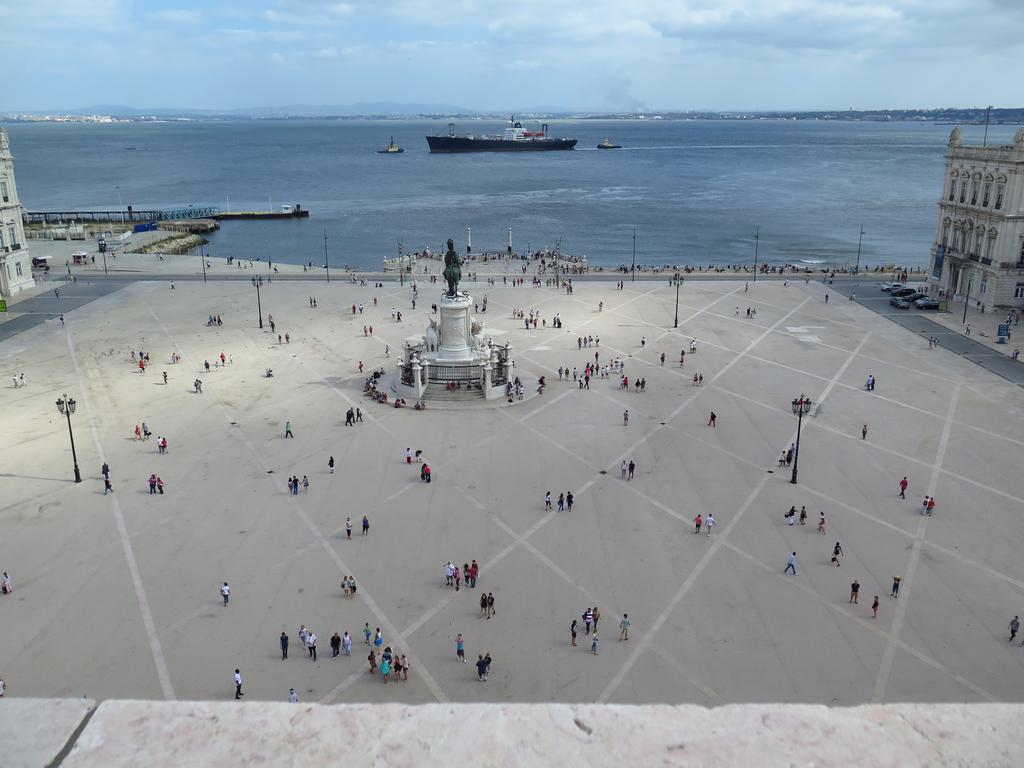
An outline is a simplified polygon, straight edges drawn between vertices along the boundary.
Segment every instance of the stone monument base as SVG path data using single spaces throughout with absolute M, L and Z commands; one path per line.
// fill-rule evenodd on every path
M 464 291 L 450 297 L 446 291 L 438 302 L 438 319 L 432 318 L 424 336 L 406 339 L 401 358 L 396 363 L 398 369 L 399 395 L 406 399 L 439 400 L 488 400 L 505 397 L 512 372 L 511 344 L 495 345 L 492 340 L 484 335 L 483 324 L 471 317 L 472 297 Z

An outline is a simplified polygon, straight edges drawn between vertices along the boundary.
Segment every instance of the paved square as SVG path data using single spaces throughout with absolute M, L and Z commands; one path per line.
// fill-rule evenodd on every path
M 139 282 L 0 343 L 2 425 L 0 569 L 10 572 L 16 591 L 0 599 L 0 670 L 11 695 L 231 699 L 233 671 L 242 669 L 247 697 L 282 700 L 293 686 L 305 701 L 562 701 L 703 703 L 1021 700 L 1024 650 L 1007 642 L 1007 622 L 1024 611 L 1019 457 L 1024 441 L 1024 392 L 850 301 L 825 302 L 821 284 L 695 280 L 680 289 L 679 329 L 672 329 L 676 291 L 665 282 L 577 282 L 573 295 L 552 287 L 464 285 L 478 300 L 488 294 L 487 330 L 512 341 L 517 370 L 532 396 L 513 405 L 394 410 L 364 399 L 358 367 L 389 366 L 405 337 L 423 332 L 437 285 L 422 284 L 415 312 L 409 287 L 281 281 L 263 288 L 263 304 L 289 342 L 256 327 L 255 290 L 246 282 Z M 383 629 L 385 643 L 412 660 L 408 683 L 385 685 L 367 672 L 363 624 Z M 557 375 L 558 366 L 581 368 L 598 353 L 601 364 L 621 356 L 631 382 L 643 377 L 645 392 L 619 390 L 617 374 L 581 389 Z M 821 406 L 803 421 L 798 486 L 777 458 L 797 437 L 790 402 L 803 393 Z M 593 656 L 581 623 L 577 648 L 569 644 L 569 623 L 592 605 L 601 608 L 599 655 Z M 79 401 L 72 422 L 84 483 L 72 484 L 67 424 L 53 403 L 64 392 Z M 447 589 L 441 567 L 448 560 L 482 566 L 478 589 Z M 404 460 L 405 447 L 422 450 L 435 475 L 427 486 Z M 335 630 L 353 635 L 354 656 L 331 659 L 329 639 Z M 141 422 L 170 442 L 167 456 L 132 434 Z M 538 309 L 548 326 L 526 332 L 512 308 Z M 542 495 L 573 492 L 572 512 L 547 512 Z M 319 635 L 317 663 L 298 646 L 301 622 Z M 478 682 L 472 660 L 488 651 L 495 659 L 488 682 Z M 692 533 L 698 511 L 718 521 L 711 537 Z M 808 524 L 789 526 L 783 516 L 791 505 L 808 508 Z M 479 591 L 494 592 L 496 615 L 480 618 Z M 356 576 L 358 597 L 346 601 L 338 586 L 343 575 Z M 309 492 L 288 495 L 286 477 L 309 477 Z M 116 493 L 104 497 L 99 468 L 107 460 Z M 462 632 L 471 664 L 457 664 L 453 640 Z M 137 372 L 131 349 L 150 352 L 151 370 Z M 925 493 L 939 499 L 934 518 L 918 514 Z M 364 423 L 343 426 L 348 406 L 362 408 Z M 623 611 L 633 622 L 629 642 L 617 641 Z M 166 482 L 165 495 L 149 495 L 150 472 Z M 291 658 L 282 662 L 277 638 L 288 632 Z M 218 586 L 226 579 L 233 589 L 229 606 L 222 606 Z M 623 459 L 637 462 L 634 480 L 619 476 Z M 782 575 L 791 551 L 797 551 L 797 576 Z M 841 568 L 829 564 L 834 542 L 842 543 Z M 550 385 L 537 397 L 532 384 L 542 372 Z M 906 502 L 896 495 L 903 475 L 911 480 Z M 859 604 L 849 603 L 851 580 L 860 581 Z M 889 597 L 893 576 L 903 578 L 899 599 Z M 583 335 L 600 337 L 600 346 L 578 348 Z M 816 532 L 819 510 L 826 515 L 827 536 Z M 879 382 L 873 393 L 862 388 L 868 372 Z M 207 327 L 208 314 L 221 314 L 224 326 Z M 363 514 L 370 518 L 370 536 L 359 535 Z M 223 351 L 232 361 L 206 372 Z M 678 362 L 693 337 L 699 350 Z M 24 370 L 28 386 L 10 384 Z

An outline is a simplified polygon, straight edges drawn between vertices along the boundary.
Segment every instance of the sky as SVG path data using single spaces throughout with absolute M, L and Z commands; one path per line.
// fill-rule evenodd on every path
M 0 111 L 67 109 L 102 104 L 160 108 L 227 109 L 386 102 L 446 104 L 494 111 L 551 107 L 590 111 L 881 109 L 1023 105 L 1024 0 L 345 0 L 0 0 L 0 48 L 4 53 L 0 83 Z

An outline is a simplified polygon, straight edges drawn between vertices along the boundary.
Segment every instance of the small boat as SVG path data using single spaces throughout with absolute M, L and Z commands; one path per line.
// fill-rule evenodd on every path
M 392 136 L 388 145 L 385 149 L 381 150 L 377 150 L 377 154 L 396 154 L 404 152 L 404 150 L 395 144 Z
M 596 145 L 596 149 L 618 149 L 622 146 L 611 142 L 609 138 L 604 138 L 603 141 Z
M 134 145 L 127 145 L 122 148 L 126 151 L 136 151 L 137 147 Z

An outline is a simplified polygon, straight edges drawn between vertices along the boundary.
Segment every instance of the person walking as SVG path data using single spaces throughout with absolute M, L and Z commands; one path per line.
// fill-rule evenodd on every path
M 797 575 L 796 566 L 796 552 L 792 552 L 790 556 L 788 556 L 787 560 L 787 564 L 783 574 L 785 574 L 792 570 L 793 575 Z
M 458 633 L 455 643 L 456 645 L 457 661 L 466 664 L 464 645 L 464 639 L 462 633 Z
M 591 625 L 593 621 L 593 614 L 591 609 L 588 607 L 582 615 L 585 627 L 585 633 L 590 636 L 591 630 Z
M 478 681 L 486 681 L 487 663 L 484 659 L 483 655 L 478 655 L 478 660 L 476 663 L 478 674 Z
M 628 641 L 629 637 L 629 629 L 631 625 L 631 621 L 625 612 L 621 621 L 620 622 L 620 641 Z
M 1015 615 L 1011 621 L 1008 627 L 1010 632 L 1010 636 L 1009 641 L 1012 643 L 1019 630 L 1020 626 L 1019 616 Z
M 899 483 L 900 492 L 899 493 L 899 497 L 904 500 L 906 499 L 905 493 L 907 488 L 909 484 L 907 476 L 904 476 Z
M 591 650 L 592 654 L 597 655 L 598 651 L 598 635 L 596 631 L 595 631 L 591 638 Z
M 624 412 L 623 417 L 623 422 L 624 426 L 628 426 L 629 414 L 629 412 L 627 408 Z
M 702 523 L 702 517 L 699 512 L 694 519 L 695 530 L 694 531 L 695 534 L 699 534 L 701 529 Z
M 376 628 L 373 644 L 374 643 L 375 650 L 380 651 L 383 644 L 383 640 L 382 633 L 379 627 Z
M 560 493 L 559 497 L 557 501 L 557 512 L 562 512 L 564 509 L 565 498 L 564 493 Z
M 0 593 L 7 595 L 13 593 L 13 588 L 11 580 L 9 576 L 8 572 L 4 571 L 2 578 L 2 583 L 0 583 Z
M 351 518 L 347 516 L 345 524 L 346 538 L 351 541 L 352 525 Z
M 716 415 L 714 411 L 710 411 L 708 426 L 716 427 Z
M 891 598 L 898 598 L 900 587 L 900 583 L 903 577 L 894 576 L 891 591 Z
M 236 668 L 233 678 L 236 690 L 235 691 L 235 699 L 237 700 L 241 698 L 244 694 L 242 691 L 243 680 L 240 671 L 240 669 Z
M 330 456 L 328 463 L 329 470 L 329 474 L 334 474 L 335 468 L 335 461 L 333 456 Z
M 859 581 L 855 578 L 851 584 L 851 591 L 850 596 L 849 603 L 854 604 L 858 604 L 859 590 L 860 588 Z
M 487 593 L 487 617 L 488 619 L 496 613 L 494 606 L 495 604 L 495 600 L 492 592 Z
M 547 491 L 544 496 L 545 510 L 551 511 L 552 507 L 552 501 L 551 492 Z
M 365 643 L 368 647 L 370 644 L 370 639 L 372 632 L 370 629 L 368 622 L 364 624 L 363 632 L 365 640 Z
M 340 655 L 341 641 L 341 637 L 336 631 L 332 636 L 330 640 L 330 644 L 332 652 L 332 658 L 336 658 Z
M 839 542 L 837 541 L 835 544 L 833 552 L 831 561 L 836 567 L 840 567 L 840 563 L 839 558 L 844 554 Z
M 288 703 L 298 703 L 298 696 L 294 688 L 290 688 L 288 696 Z
M 230 588 L 226 580 L 221 587 L 220 590 L 223 600 L 223 606 L 227 606 L 229 602 L 230 596 Z
M 632 480 L 634 478 L 635 466 L 635 462 L 631 459 L 628 465 L 628 480 Z
M 481 593 L 480 602 L 479 600 L 480 608 L 480 616 L 483 616 L 487 614 L 487 593 Z
M 285 430 L 285 438 L 293 438 L 294 436 L 292 432 L 290 420 L 286 421 Z
M 343 633 L 342 640 L 342 650 L 346 656 L 351 656 L 352 648 L 352 639 L 347 631 Z
M 566 505 L 567 511 L 571 512 L 574 500 L 573 495 L 571 491 L 566 491 Z
M 877 619 L 877 614 L 879 606 L 879 598 L 875 594 L 872 606 L 873 619 Z
M 627 478 L 628 466 L 627 461 L 624 458 L 620 468 L 622 480 Z
M 866 436 L 868 431 L 868 427 L 865 423 L 862 427 L 862 440 L 866 439 Z
M 704 522 L 704 526 L 706 531 L 706 536 L 711 537 L 713 528 L 716 524 L 715 518 L 712 513 L 709 513 L 706 518 Z
M 577 629 L 578 621 L 574 619 L 571 623 L 570 627 L 571 643 L 572 647 L 577 645 Z
M 317 638 L 314 632 L 310 631 L 307 637 L 306 641 L 309 657 L 316 661 L 317 659 L 317 645 L 316 647 Z
M 282 630 L 279 640 L 282 656 L 282 660 L 286 660 L 288 658 L 289 636 Z
M 361 536 L 367 536 L 369 531 L 369 527 L 370 527 L 368 518 L 365 514 L 362 519 L 362 531 Z
M 104 477 L 104 491 L 103 496 L 107 495 L 108 492 L 113 493 L 112 485 L 109 477 Z

